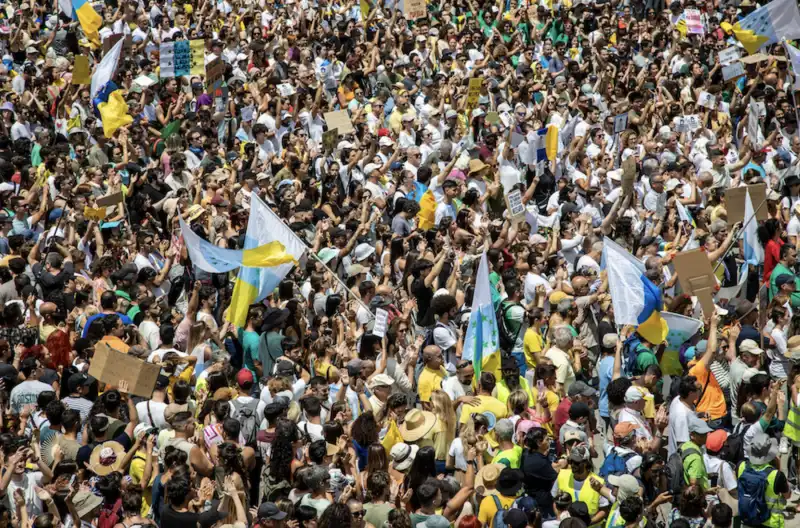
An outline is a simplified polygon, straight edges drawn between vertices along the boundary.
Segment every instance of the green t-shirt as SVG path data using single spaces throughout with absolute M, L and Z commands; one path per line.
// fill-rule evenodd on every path
M 254 362 L 260 360 L 259 353 L 259 335 L 257 332 L 240 329 L 239 332 L 239 339 L 242 345 L 244 358 L 243 359 L 244 366 L 253 373 L 254 377 L 257 376 Z
M 705 489 L 709 489 L 710 484 L 701 449 L 690 441 L 683 444 L 680 449 L 682 454 L 688 449 L 694 449 L 698 451 L 698 454 L 692 454 L 686 457 L 683 463 L 684 475 L 684 479 L 688 485 L 691 479 L 696 479 L 698 483 Z
M 364 509 L 366 512 L 364 519 L 366 522 L 376 527 L 383 527 L 388 520 L 389 513 L 394 509 L 394 504 L 386 502 L 379 504 L 368 503 L 364 504 Z
M 650 349 L 645 346 L 640 344 L 637 348 L 637 354 L 635 366 L 634 375 L 643 375 L 648 367 L 655 364 L 656 365 L 659 363 L 657 357 Z

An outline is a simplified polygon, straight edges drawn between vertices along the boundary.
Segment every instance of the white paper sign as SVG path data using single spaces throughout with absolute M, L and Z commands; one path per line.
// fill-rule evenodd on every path
M 745 75 L 744 65 L 741 62 L 737 61 L 723 66 L 722 71 L 724 81 L 733 80 Z
M 715 108 L 716 104 L 716 97 L 708 92 L 702 91 L 698 98 L 698 105 L 708 108 Z
M 506 198 L 508 206 L 509 217 L 513 219 L 521 217 L 525 215 L 526 211 L 525 205 L 522 202 L 522 197 L 521 192 L 518 188 L 506 194 Z
M 277 87 L 279 94 L 283 97 L 288 97 L 294 95 L 296 92 L 295 87 L 288 83 L 278 84 Z
M 614 134 L 619 134 L 627 129 L 628 118 L 628 114 L 624 113 L 614 117 Z
M 387 329 L 388 319 L 388 311 L 378 308 L 376 309 L 375 318 L 372 334 L 379 337 L 384 337 Z
M 249 122 L 253 121 L 255 111 L 255 107 L 252 105 L 247 106 L 241 109 L 242 121 L 245 122 Z
M 739 47 L 732 46 L 728 48 L 719 52 L 719 60 L 722 65 L 727 65 L 731 63 L 740 57 Z

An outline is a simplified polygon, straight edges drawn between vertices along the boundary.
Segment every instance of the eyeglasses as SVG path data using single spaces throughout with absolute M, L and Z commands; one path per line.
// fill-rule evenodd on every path
M 354 512 L 351 512 L 351 514 L 355 517 L 363 518 L 365 516 L 366 512 L 366 510 L 362 509 L 362 510 Z

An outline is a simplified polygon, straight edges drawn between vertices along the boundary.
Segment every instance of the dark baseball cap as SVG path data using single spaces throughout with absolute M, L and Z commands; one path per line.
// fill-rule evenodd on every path
M 287 516 L 287 513 L 280 510 L 274 503 L 270 502 L 263 502 L 259 507 L 257 513 L 257 520 L 275 520 L 277 521 L 282 520 Z

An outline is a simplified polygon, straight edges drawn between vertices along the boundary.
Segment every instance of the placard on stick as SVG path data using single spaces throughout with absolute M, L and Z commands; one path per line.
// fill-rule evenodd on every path
M 748 190 L 758 222 L 769 219 L 767 207 L 765 205 L 759 208 L 759 205 L 765 204 L 766 192 L 766 184 L 755 184 L 741 187 L 730 188 L 725 191 L 725 207 L 727 214 L 727 223 L 730 228 L 737 222 L 744 222 L 745 197 Z
M 379 337 L 384 337 L 386 333 L 388 324 L 388 313 L 385 309 L 378 308 L 376 310 L 374 323 L 372 333 L 372 335 Z
M 350 119 L 348 112 L 344 110 L 324 113 L 324 117 L 328 130 L 338 129 L 338 135 L 343 135 L 355 132 L 355 130 Z
M 627 129 L 628 117 L 628 113 L 623 113 L 625 114 L 620 114 L 614 117 L 614 134 L 619 134 L 623 132 L 623 131 Z
M 216 57 L 206 65 L 206 82 L 209 89 L 213 86 L 215 82 L 223 77 L 225 70 L 226 66 L 220 57 Z
M 123 194 L 121 190 L 119 192 L 106 196 L 97 199 L 95 204 L 99 207 L 110 207 L 118 204 L 123 201 Z
M 743 65 L 740 61 L 736 61 L 722 67 L 723 80 L 726 81 L 734 80 L 745 75 L 746 73 Z
M 471 78 L 469 81 L 466 104 L 467 109 L 471 109 L 477 106 L 479 100 L 481 87 L 483 83 L 483 78 Z
M 88 56 L 80 55 L 74 57 L 74 64 L 71 83 L 79 85 L 89 85 L 91 80 L 91 71 Z
M 636 179 L 637 169 L 635 158 L 633 156 L 629 156 L 622 164 L 622 168 L 623 172 L 622 177 L 622 185 L 623 195 L 627 195 L 633 192 L 633 187 Z
M 697 297 L 699 301 L 704 314 L 709 317 L 714 311 L 713 296 L 717 287 L 717 281 L 713 273 L 713 269 L 706 253 L 699 249 L 676 254 L 673 261 L 680 285 L 685 294 Z
M 151 396 L 161 369 L 158 365 L 146 362 L 125 353 L 112 349 L 107 343 L 98 342 L 95 347 L 94 352 L 88 374 L 108 385 L 118 387 L 121 381 L 127 382 L 129 394 L 146 398 Z
M 427 6 L 425 0 L 404 0 L 404 12 L 406 19 L 411 20 L 416 20 L 427 16 Z
M 505 195 L 506 204 L 508 209 L 509 217 L 512 221 L 518 221 L 526 217 L 526 208 L 522 201 L 522 195 L 520 189 L 515 189 Z
M 334 128 L 327 131 L 323 132 L 322 141 L 325 152 L 331 152 L 335 150 L 339 134 L 338 129 Z

